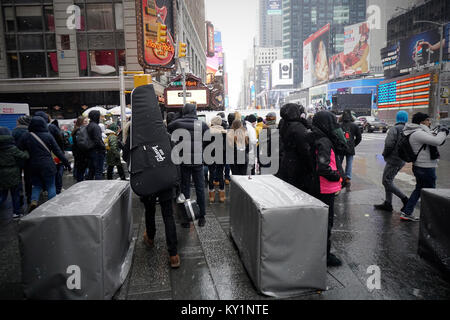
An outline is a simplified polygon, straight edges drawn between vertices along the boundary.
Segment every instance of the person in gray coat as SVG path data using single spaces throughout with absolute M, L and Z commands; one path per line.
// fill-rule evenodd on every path
M 394 183 L 394 180 L 396 176 L 405 165 L 405 162 L 398 156 L 397 144 L 406 124 L 408 121 L 408 113 L 405 111 L 398 111 L 396 118 L 396 125 L 390 129 L 385 140 L 385 147 L 383 152 L 383 156 L 386 162 L 386 165 L 383 174 L 382 182 L 385 189 L 385 193 L 386 195 L 384 203 L 379 205 L 374 205 L 375 209 L 390 212 L 394 211 L 393 210 L 392 202 L 394 194 L 401 199 L 404 206 L 406 205 L 409 199 Z
M 419 218 L 413 216 L 414 209 L 420 197 L 422 188 L 436 188 L 436 170 L 440 156 L 437 147 L 444 144 L 449 134 L 449 129 L 445 126 L 439 127 L 436 134 L 430 129 L 431 123 L 429 115 L 419 112 L 413 116 L 412 124 L 407 124 L 404 130 L 404 134 L 410 137 L 409 141 L 413 151 L 417 155 L 417 159 L 413 164 L 413 172 L 416 179 L 416 187 L 411 196 L 408 202 L 402 210 L 401 221 L 419 221 Z

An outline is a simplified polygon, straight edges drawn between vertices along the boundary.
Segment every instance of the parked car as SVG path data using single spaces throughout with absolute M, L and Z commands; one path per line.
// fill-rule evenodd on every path
M 363 131 L 367 131 L 367 132 L 371 133 L 375 131 L 381 131 L 384 133 L 388 132 L 389 126 L 383 121 L 382 121 L 378 118 L 370 116 L 366 116 L 368 117 L 361 117 L 357 118 L 363 123 Z
M 364 133 L 364 123 L 360 120 L 357 118 L 354 122 L 359 128 L 362 134 L 363 131 Z

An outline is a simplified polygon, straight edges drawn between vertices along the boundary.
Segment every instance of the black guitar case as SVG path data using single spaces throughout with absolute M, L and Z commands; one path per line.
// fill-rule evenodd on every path
M 131 169 L 130 173 L 131 187 L 136 194 L 141 197 L 145 197 L 172 188 L 176 183 L 178 178 L 177 169 L 171 160 L 171 155 L 172 149 L 170 141 L 170 137 L 164 124 L 158 102 L 153 86 L 152 84 L 136 88 L 132 94 L 132 116 L 130 149 L 131 157 Z

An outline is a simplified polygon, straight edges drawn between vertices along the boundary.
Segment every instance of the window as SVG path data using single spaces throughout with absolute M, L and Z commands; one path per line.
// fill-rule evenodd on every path
M 5 44 L 7 54 L 8 72 L 10 78 L 27 78 L 58 77 L 58 68 L 55 37 L 55 28 L 53 6 L 47 5 L 43 5 L 43 1 L 17 1 L 13 4 L 3 7 L 4 24 L 5 34 Z
M 96 76 L 113 76 L 118 75 L 119 66 L 125 66 L 126 62 L 125 49 L 124 25 L 123 12 L 123 4 L 116 1 L 109 0 L 97 1 L 103 3 L 91 3 L 91 0 L 79 0 L 74 3 L 80 7 L 81 13 L 80 27 L 77 31 L 77 45 L 79 52 L 79 71 L 81 77 Z

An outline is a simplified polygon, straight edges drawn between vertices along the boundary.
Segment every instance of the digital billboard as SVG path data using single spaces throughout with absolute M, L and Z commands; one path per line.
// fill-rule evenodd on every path
M 272 87 L 273 88 L 280 85 L 293 85 L 294 78 L 293 75 L 293 59 L 285 59 L 283 60 L 277 60 L 273 62 L 271 67 Z
M 331 57 L 329 62 L 330 70 L 330 79 L 336 79 L 345 76 L 357 74 L 366 74 L 370 72 L 369 64 L 370 58 L 370 32 L 369 25 L 366 21 L 361 23 L 356 24 L 344 27 L 344 51 Z
M 330 30 L 330 24 L 327 24 L 303 42 L 303 75 L 304 87 L 306 88 L 325 82 L 329 80 L 329 62 L 328 57 Z
M 281 15 L 282 13 L 282 1 L 280 0 L 266 0 L 267 2 L 267 14 L 270 15 Z
M 401 80 L 383 81 L 378 87 L 378 109 L 390 109 L 394 108 L 398 109 L 423 108 L 428 108 L 430 103 L 431 73 L 420 75 L 407 77 Z
M 175 63 L 175 53 L 174 28 L 175 23 L 174 20 L 173 0 L 139 0 L 138 5 L 136 5 L 137 21 L 138 57 L 139 63 L 144 69 L 170 69 L 174 67 Z M 158 39 L 158 24 L 167 26 L 167 41 L 162 41 Z

